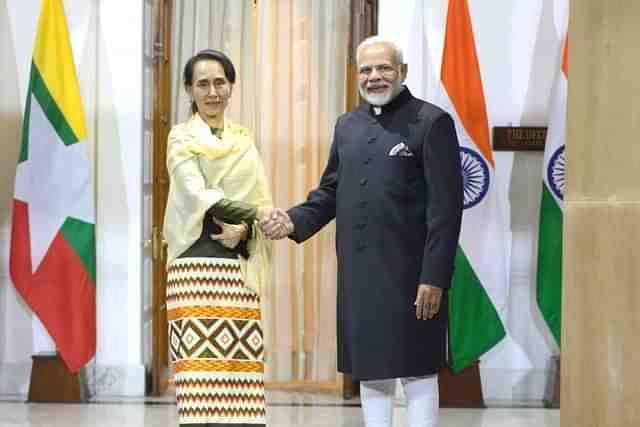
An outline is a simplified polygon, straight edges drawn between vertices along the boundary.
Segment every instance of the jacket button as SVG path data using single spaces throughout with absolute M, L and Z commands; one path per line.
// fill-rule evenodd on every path
M 360 185 L 363 186 L 365 186 L 367 184 L 367 180 L 366 178 L 362 178 L 360 181 Z
M 372 159 L 371 157 L 367 157 L 364 161 L 365 166 L 366 165 L 370 163 Z

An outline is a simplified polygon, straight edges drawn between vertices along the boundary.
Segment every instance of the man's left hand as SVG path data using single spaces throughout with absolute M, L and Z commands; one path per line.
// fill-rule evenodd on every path
M 431 319 L 439 312 L 442 294 L 442 289 L 428 284 L 420 284 L 418 288 L 416 300 L 414 304 L 416 307 L 416 318 L 424 320 Z

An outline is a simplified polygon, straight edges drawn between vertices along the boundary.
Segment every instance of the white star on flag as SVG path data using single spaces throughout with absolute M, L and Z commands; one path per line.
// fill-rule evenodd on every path
M 69 145 L 64 144 L 43 111 L 36 97 L 32 95 L 29 127 L 28 159 L 18 164 L 16 175 L 15 198 L 28 204 L 32 265 L 32 272 L 35 272 L 45 256 L 52 242 L 68 216 L 90 223 L 94 222 L 94 208 L 91 198 L 87 198 L 85 194 L 91 179 L 87 151 L 82 142 Z M 86 167 L 74 167 L 81 164 Z

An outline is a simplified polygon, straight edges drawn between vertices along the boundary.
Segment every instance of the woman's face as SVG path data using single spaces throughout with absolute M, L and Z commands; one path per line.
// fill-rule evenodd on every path
M 194 67 L 192 86 L 186 88 L 197 105 L 198 112 L 205 118 L 217 118 L 223 114 L 228 104 L 232 91 L 232 85 L 227 79 L 225 75 L 224 70 L 220 62 L 213 60 L 199 60 Z

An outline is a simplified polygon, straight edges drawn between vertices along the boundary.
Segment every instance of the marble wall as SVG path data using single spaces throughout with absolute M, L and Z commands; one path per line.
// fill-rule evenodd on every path
M 637 142 L 640 131 L 640 57 L 638 53 L 640 2 L 603 2 L 596 0 L 572 1 L 570 23 L 568 128 L 567 145 L 568 171 L 565 204 L 565 256 L 564 261 L 562 393 L 561 417 L 564 426 L 617 427 L 640 425 L 638 398 L 640 394 L 640 309 L 640 270 L 638 242 L 640 238 L 640 188 L 637 177 L 640 164 L 640 146 Z

